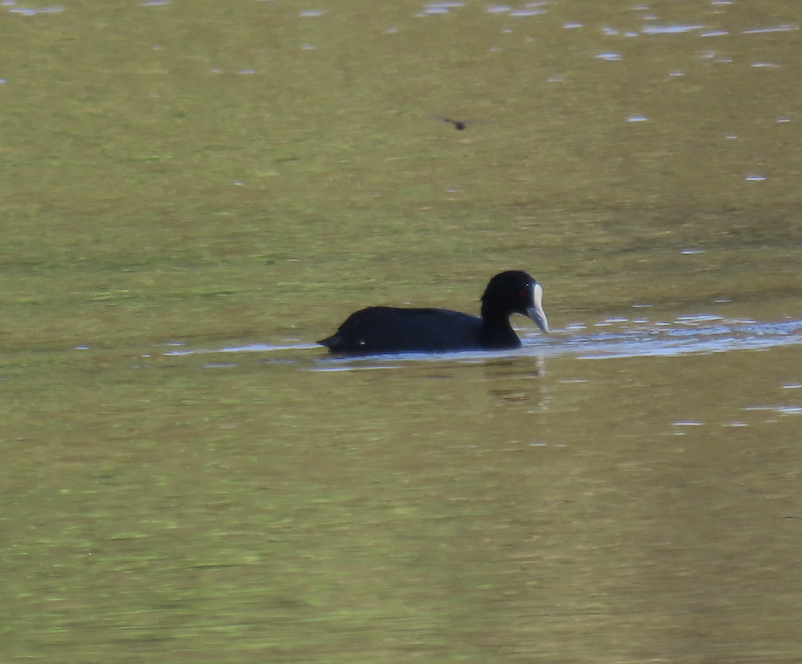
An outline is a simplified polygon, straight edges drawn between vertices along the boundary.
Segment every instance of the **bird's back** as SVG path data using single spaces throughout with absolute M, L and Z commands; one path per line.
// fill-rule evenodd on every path
M 481 349 L 483 324 L 481 318 L 449 310 L 429 308 L 414 308 L 370 307 L 354 313 L 341 325 L 335 334 L 318 342 L 336 353 L 361 354 L 372 354 L 406 352 L 439 352 Z

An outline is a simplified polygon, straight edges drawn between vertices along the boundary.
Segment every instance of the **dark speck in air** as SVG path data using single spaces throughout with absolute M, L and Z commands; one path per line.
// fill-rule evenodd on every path
M 445 122 L 450 124 L 454 126 L 457 130 L 461 131 L 466 129 L 468 125 L 475 123 L 477 121 L 467 121 L 457 120 L 450 118 L 435 115 L 431 114 L 427 114 L 427 116 L 438 121 Z

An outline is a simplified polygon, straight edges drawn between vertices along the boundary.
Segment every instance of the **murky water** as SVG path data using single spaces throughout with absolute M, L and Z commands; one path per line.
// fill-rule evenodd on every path
M 228 661 L 798 662 L 801 658 L 799 551 L 802 544 L 802 229 L 798 122 L 802 10 L 796 2 L 498 2 L 295 3 L 271 0 L 36 5 L 19 0 L 0 3 L 0 99 L 2 362 L 0 366 L 0 660 L 49 662 Z M 543 337 L 524 318 L 515 321 L 525 346 L 516 352 L 337 359 L 313 345 L 355 309 L 372 304 L 448 307 L 475 313 L 487 277 L 503 269 L 527 269 L 543 284 L 552 334 Z

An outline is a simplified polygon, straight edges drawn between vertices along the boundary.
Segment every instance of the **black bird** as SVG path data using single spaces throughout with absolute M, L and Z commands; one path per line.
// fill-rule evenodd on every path
M 442 121 L 452 124 L 457 130 L 462 130 L 466 129 L 467 123 L 463 121 L 446 118 L 442 118 Z
M 481 318 L 450 310 L 430 308 L 409 308 L 371 307 L 358 311 L 347 318 L 334 335 L 317 342 L 336 354 L 359 355 L 410 352 L 441 352 L 471 350 L 498 350 L 519 348 L 521 344 L 509 321 L 510 315 L 514 313 L 525 315 L 532 319 L 544 333 L 548 332 L 548 322 L 542 306 L 543 288 L 531 276 L 522 271 L 506 271 L 495 276 L 491 279 L 481 299 Z
M 450 124 L 454 126 L 457 130 L 461 131 L 466 129 L 468 125 L 478 122 L 474 120 L 463 121 L 435 115 L 434 114 L 426 113 L 427 116 L 438 121 L 445 122 Z

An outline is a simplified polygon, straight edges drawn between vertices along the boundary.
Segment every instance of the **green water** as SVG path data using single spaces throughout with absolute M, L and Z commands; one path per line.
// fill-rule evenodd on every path
M 322 350 L 303 348 L 332 331 L 354 309 L 370 304 L 441 306 L 474 312 L 487 279 L 501 269 L 526 269 L 542 282 L 555 339 L 573 340 L 566 326 L 643 315 L 655 321 L 702 313 L 769 322 L 802 319 L 798 57 L 802 14 L 795 3 L 712 4 L 653 2 L 647 10 L 616 2 L 552 2 L 542 16 L 514 16 L 470 2 L 443 15 L 422 15 L 422 3 L 175 2 L 161 6 L 109 2 L 26 16 L 1 7 L 0 124 L 0 345 L 0 658 L 4 661 L 93 662 L 160 661 L 258 662 L 495 661 L 532 662 L 796 662 L 802 657 L 797 625 L 802 598 L 799 574 L 802 367 L 798 346 L 678 356 L 587 360 L 573 355 L 348 364 L 325 362 Z M 279 351 L 170 354 L 260 344 L 283 347 Z M 678 34 L 642 34 L 644 26 L 704 25 Z M 476 121 L 461 132 L 431 114 Z M 539 343 L 531 325 L 517 320 L 527 344 Z

